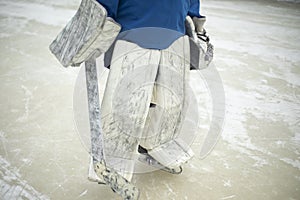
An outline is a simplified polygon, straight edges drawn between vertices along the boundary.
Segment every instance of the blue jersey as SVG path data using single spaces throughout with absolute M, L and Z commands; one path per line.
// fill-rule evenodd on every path
M 185 19 L 187 15 L 194 17 L 201 17 L 200 12 L 200 0 L 96 0 L 105 7 L 108 13 L 108 17 L 111 17 L 122 26 L 121 33 L 130 30 L 148 27 L 162 28 L 165 30 L 156 31 L 140 31 L 141 35 L 145 32 L 148 34 L 142 38 L 143 42 L 137 41 L 136 34 L 127 34 L 127 40 L 137 43 L 142 47 L 149 48 L 161 49 L 165 48 L 176 39 L 184 34 L 185 34 Z M 162 36 L 158 42 L 157 40 L 157 36 Z M 173 31 L 171 34 L 166 30 Z
M 185 30 L 184 22 L 187 15 L 200 17 L 200 0 L 96 0 L 102 5 L 106 8 L 109 17 L 111 17 L 116 21 L 122 26 L 122 31 L 124 31 L 136 28 L 147 27 L 158 27 L 165 28 L 180 32 L 184 34 Z

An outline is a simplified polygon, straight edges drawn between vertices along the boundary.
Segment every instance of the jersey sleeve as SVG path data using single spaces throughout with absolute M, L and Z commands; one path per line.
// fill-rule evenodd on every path
M 203 17 L 200 13 L 200 0 L 190 0 L 190 7 L 188 13 L 189 16 L 194 17 Z
M 112 18 L 115 19 L 116 17 L 118 8 L 119 0 L 97 0 L 97 2 L 99 2 L 107 11 L 107 16 Z

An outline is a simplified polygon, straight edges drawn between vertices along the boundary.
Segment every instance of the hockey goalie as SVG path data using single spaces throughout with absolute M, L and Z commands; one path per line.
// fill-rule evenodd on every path
M 130 183 L 135 170 L 137 162 L 175 174 L 181 174 L 183 164 L 193 157 L 193 152 L 190 147 L 195 137 L 196 131 L 192 122 L 186 119 L 188 111 L 195 109 L 191 103 L 188 83 L 190 70 L 204 68 L 208 66 L 213 56 L 213 48 L 203 27 L 206 18 L 200 14 L 200 0 L 168 0 L 164 1 L 158 0 L 83 0 L 76 14 L 49 47 L 52 52 L 64 66 L 84 66 L 86 70 L 90 125 L 91 129 L 91 152 L 92 158 L 89 175 L 89 179 L 108 185 L 125 199 L 138 199 L 138 189 Z M 98 85 L 95 59 L 104 53 L 104 64 L 109 70 L 109 75 L 105 86 L 105 90 L 101 105 L 98 100 Z

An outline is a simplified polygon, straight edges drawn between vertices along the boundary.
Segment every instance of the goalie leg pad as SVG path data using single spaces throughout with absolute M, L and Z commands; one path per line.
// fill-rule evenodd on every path
M 190 64 L 190 56 L 189 52 L 190 48 L 189 44 L 189 40 L 187 36 L 185 36 L 176 41 L 167 49 L 161 51 L 161 56 L 155 88 L 152 101 L 156 106 L 150 108 L 142 138 L 141 144 L 144 148 L 148 149 L 148 153 L 160 163 L 171 168 L 176 167 L 190 159 L 193 155 L 193 153 L 189 146 L 192 142 L 196 134 L 195 130 L 186 131 L 186 113 L 189 108 L 188 87 Z
M 101 117 L 104 140 L 104 147 L 106 158 L 106 163 L 108 167 L 112 168 L 125 177 L 129 182 L 133 171 L 133 163 L 137 158 L 137 150 L 142 132 L 144 127 L 152 95 L 153 87 L 157 71 L 160 55 L 159 50 L 151 50 L 142 48 L 135 44 L 121 40 L 118 40 L 115 45 L 107 83 L 101 108 Z

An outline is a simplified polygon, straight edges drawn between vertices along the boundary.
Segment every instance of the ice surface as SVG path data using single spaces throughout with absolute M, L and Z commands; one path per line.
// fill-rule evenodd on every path
M 133 181 L 141 190 L 141 199 L 157 200 L 162 199 L 299 199 L 300 193 L 300 38 L 300 5 L 298 0 L 233 1 L 221 0 L 202 1 L 202 13 L 207 16 L 206 28 L 215 46 L 215 65 L 218 69 L 224 83 L 226 99 L 226 123 L 223 130 L 223 134 L 213 152 L 202 161 L 196 157 L 184 166 L 183 174 L 176 176 L 159 171 L 135 176 Z M 63 68 L 49 52 L 48 47 L 50 43 L 74 13 L 80 2 L 79 0 L 55 0 L 51 1 L 35 0 L 0 0 L 0 42 L 1 46 L 0 63 L 0 119 L 0 200 L 24 199 L 120 199 L 107 187 L 92 183 L 87 180 L 89 156 L 82 144 L 73 121 L 73 91 L 79 68 Z M 197 96 L 201 122 L 199 128 L 199 137 L 193 148 L 199 152 L 203 134 L 209 129 L 210 116 L 210 99 L 203 83 L 199 81 L 197 73 L 193 72 L 191 81 Z

